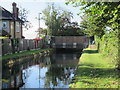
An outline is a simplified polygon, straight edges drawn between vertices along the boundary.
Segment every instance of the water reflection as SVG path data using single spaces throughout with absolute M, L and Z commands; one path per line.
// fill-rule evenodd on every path
M 76 68 L 77 65 L 79 60 L 80 54 L 72 53 L 74 54 L 68 54 L 70 53 L 64 54 L 60 54 L 55 53 L 55 54 L 49 56 L 38 58 L 34 58 L 27 60 L 23 63 L 24 62 L 19 62 L 22 60 L 19 60 L 13 64 L 11 65 L 4 64 L 3 67 L 4 68 L 3 73 L 3 88 L 11 88 L 20 87 L 21 89 L 28 88 L 67 88 L 69 87 L 69 83 L 71 82 L 75 72 Z

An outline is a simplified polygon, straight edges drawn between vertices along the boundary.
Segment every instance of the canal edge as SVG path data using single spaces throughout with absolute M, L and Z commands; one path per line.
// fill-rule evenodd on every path
M 33 49 L 33 53 L 27 54 L 28 55 L 25 54 L 21 56 L 18 56 L 7 58 L 4 59 L 3 57 L 2 60 L 3 61 L 8 61 L 14 59 L 25 58 L 31 56 L 35 57 L 39 55 L 41 56 L 45 56 L 50 54 L 54 52 L 55 50 L 51 48 L 46 48 L 48 49 L 40 49 L 40 51 L 38 52 L 34 52 L 36 50 L 34 50 Z M 7 55 L 3 56 L 5 57 Z M 13 55 L 15 54 L 10 54 Z M 22 53 L 24 53 L 23 51 Z M 18 52 L 17 54 L 19 54 Z

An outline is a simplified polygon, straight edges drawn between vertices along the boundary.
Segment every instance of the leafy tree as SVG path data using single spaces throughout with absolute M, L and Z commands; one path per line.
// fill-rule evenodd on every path
M 120 41 L 119 36 L 119 31 L 120 23 L 119 25 L 120 19 L 120 3 L 118 2 L 81 2 L 81 0 L 73 1 L 74 0 L 69 0 L 66 4 L 72 3 L 74 6 L 79 7 L 80 5 L 80 10 L 81 10 L 83 14 L 84 12 L 84 16 L 82 16 L 83 21 L 81 22 L 80 26 L 82 30 L 83 30 L 85 34 L 92 36 L 92 35 L 96 36 L 96 39 L 98 44 L 100 48 L 99 50 L 107 56 L 112 56 L 113 62 L 119 62 L 117 63 L 119 70 L 120 68 L 120 59 L 118 55 L 119 49 L 120 51 L 119 46 Z
M 46 22 L 45 23 L 48 27 L 48 34 L 52 36 L 69 36 L 73 35 L 71 36 L 77 35 L 81 35 L 80 30 L 79 31 L 78 33 L 78 29 L 80 29 L 78 26 L 79 25 L 75 22 L 71 22 L 71 18 L 73 17 L 73 14 L 70 12 L 60 9 L 56 8 L 54 4 L 51 5 L 48 5 L 48 6 L 43 12 L 44 15 L 42 19 Z
M 83 20 L 82 25 L 83 26 L 84 26 L 83 23 L 89 25 L 86 27 L 88 30 L 89 34 L 94 35 L 96 34 L 97 36 L 98 34 L 102 36 L 103 35 L 106 33 L 105 28 L 108 27 L 109 27 L 114 30 L 118 30 L 117 29 L 119 25 L 118 24 L 118 20 L 120 20 L 119 14 L 120 4 L 117 2 L 79 2 L 82 0 L 78 0 L 78 2 L 72 1 L 74 0 L 69 0 L 69 2 L 67 4 L 71 2 L 76 6 L 80 6 L 82 7 L 81 9 L 86 17 L 87 18 Z
M 47 29 L 45 28 L 40 28 L 36 31 L 37 33 L 37 37 L 35 38 L 38 38 L 43 37 L 47 35 Z

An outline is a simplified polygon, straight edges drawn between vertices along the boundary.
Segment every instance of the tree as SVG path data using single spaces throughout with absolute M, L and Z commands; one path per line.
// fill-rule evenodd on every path
M 80 32 L 80 29 L 79 31 L 78 33 L 79 26 L 78 28 L 78 23 L 74 22 L 71 22 L 71 17 L 72 19 L 73 15 L 71 12 L 56 8 L 54 4 L 50 5 L 48 5 L 48 6 L 43 12 L 44 15 L 42 19 L 46 22 L 45 23 L 48 27 L 48 31 L 49 35 L 54 36 L 69 36 L 73 35 L 72 36 L 81 34 Z
M 28 29 L 32 27 L 31 23 L 30 22 L 27 18 L 29 13 L 29 11 L 24 8 L 20 7 L 19 16 L 19 17 L 23 22 L 23 27 L 28 30 Z
M 37 38 L 39 38 L 43 37 L 47 35 L 47 31 L 49 31 L 45 28 L 40 28 L 36 31 L 37 33 Z
M 119 10 L 120 8 L 120 4 L 117 2 L 79 2 L 82 0 L 80 0 L 77 2 L 76 2 L 72 0 L 68 0 L 70 1 L 66 3 L 69 4 L 71 1 L 75 6 L 79 6 L 83 7 L 79 10 L 82 10 L 84 14 L 86 17 L 86 19 L 83 19 L 82 25 L 84 21 L 84 25 L 85 23 L 89 26 L 85 29 L 88 29 L 89 34 L 94 34 L 102 36 L 106 33 L 105 28 L 108 27 L 109 27 L 114 30 L 119 30 L 117 29 L 119 25 L 118 22 L 118 20 L 120 20 Z
M 101 50 L 100 50 L 103 54 L 104 52 L 106 56 L 113 56 L 112 58 L 114 61 L 115 62 L 117 61 L 118 62 L 117 65 L 120 70 L 120 59 L 118 55 L 119 49 L 120 51 L 118 44 L 119 46 L 120 41 L 119 36 L 119 31 L 118 31 L 120 26 L 119 21 L 120 23 L 120 3 L 118 2 L 81 2 L 81 0 L 78 0 L 78 2 L 76 1 L 70 0 L 65 4 L 69 4 L 71 1 L 76 7 L 81 6 L 82 13 L 84 13 L 84 16 L 87 17 L 82 19 L 84 20 L 82 21 L 80 26 L 81 28 L 86 34 L 90 35 L 94 35 L 98 38 L 96 38 L 98 44 L 102 46 L 100 46 Z M 111 49 L 111 48 L 115 50 L 114 51 L 112 50 Z

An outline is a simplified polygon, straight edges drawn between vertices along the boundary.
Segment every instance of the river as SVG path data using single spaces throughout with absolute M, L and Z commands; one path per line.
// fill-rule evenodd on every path
M 79 58 L 81 54 L 80 52 L 73 52 L 70 51 L 66 52 L 56 52 L 51 55 L 46 56 L 38 58 L 30 58 L 24 62 L 20 62 L 20 60 L 18 60 L 15 62 L 14 63 L 10 62 L 8 62 L 13 64 L 4 63 L 3 68 L 2 79 L 3 77 L 3 88 L 18 88 L 22 90 L 26 89 L 27 88 L 69 88 L 69 84 L 71 83 L 73 78 L 75 74 L 76 69 L 79 61 Z

